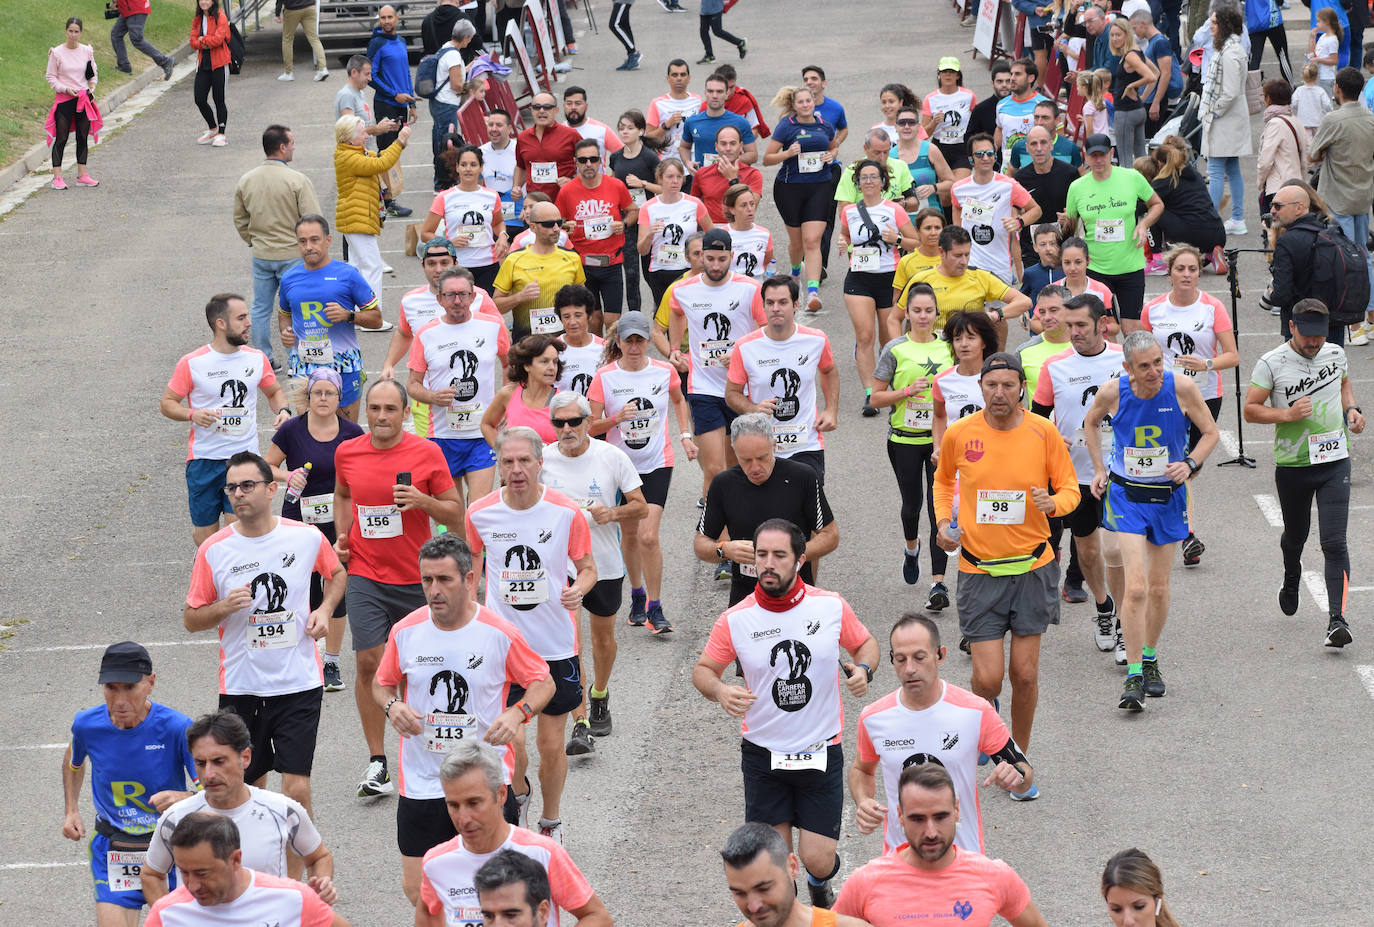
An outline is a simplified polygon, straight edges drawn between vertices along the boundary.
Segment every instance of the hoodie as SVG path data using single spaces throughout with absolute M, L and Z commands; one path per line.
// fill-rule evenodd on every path
M 396 100 L 397 93 L 414 95 L 406 41 L 398 34 L 387 35 L 380 27 L 375 27 L 368 45 L 366 54 L 373 66 L 373 76 L 370 85 L 375 89 L 374 104 L 379 102 L 398 107 L 407 105 Z

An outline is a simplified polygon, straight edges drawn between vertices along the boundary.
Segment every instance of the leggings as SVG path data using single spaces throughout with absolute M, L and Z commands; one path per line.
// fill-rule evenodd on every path
M 1145 124 L 1149 111 L 1144 105 L 1132 109 L 1117 109 L 1113 126 L 1115 133 L 1118 164 L 1123 167 L 1130 168 L 1134 160 L 1147 154 L 1147 142 L 1145 134 Z
M 644 276 L 649 285 L 653 300 L 653 312 L 656 312 L 669 286 L 685 273 L 685 268 L 676 270 L 646 270 Z
M 1351 463 L 1348 459 L 1306 466 L 1275 467 L 1275 483 L 1284 525 L 1280 543 L 1283 558 L 1285 585 L 1301 575 L 1300 557 L 1310 531 L 1310 510 L 1315 496 L 1318 517 L 1320 544 L 1324 560 L 1324 574 L 1330 617 L 1343 616 L 1350 565 L 1346 538 L 1350 490 Z
M 924 491 L 925 507 L 929 524 L 928 548 L 933 575 L 944 575 L 948 561 L 948 554 L 938 546 L 932 487 L 935 468 L 932 458 L 934 444 L 916 445 L 890 441 L 886 442 L 888 455 L 897 482 L 901 499 L 900 517 L 904 538 L 910 540 L 919 538 L 919 523 Z
M 1279 66 L 1282 78 L 1290 84 L 1294 83 L 1292 67 L 1289 57 L 1286 33 L 1285 28 L 1281 25 L 1274 28 L 1250 33 L 1251 50 L 1249 64 L 1249 70 L 1259 70 L 1266 38 L 1272 44 Z
M 636 46 L 629 19 L 631 8 L 629 4 L 616 1 L 613 5 L 609 18 L 609 27 L 611 32 L 621 43 L 625 47 L 627 55 L 634 53 Z
M 194 85 L 194 100 L 209 129 L 215 129 L 223 135 L 227 120 L 227 109 L 225 97 L 228 69 L 227 65 L 211 70 L 197 70 Z M 208 99 L 212 91 L 216 108 L 212 111 L 208 103 Z
M 90 129 L 89 119 L 84 112 L 79 112 L 77 108 L 77 100 L 73 98 L 57 105 L 55 116 L 55 135 L 52 147 L 52 163 L 55 170 L 61 169 L 66 143 L 74 124 L 76 132 L 76 160 L 79 165 L 87 164 L 88 148 L 88 136 Z
M 623 259 L 622 264 L 624 276 L 626 312 L 641 312 L 640 274 L 640 259 L 635 242 L 635 226 L 626 227 L 625 242 L 622 252 Z M 656 305 L 648 315 L 652 318 L 657 309 Z
M 699 15 L 699 34 L 707 57 L 713 56 L 713 50 L 710 36 L 712 32 L 725 41 L 738 47 L 744 45 L 744 40 L 728 32 L 723 29 L 721 12 L 716 14 L 704 15 Z

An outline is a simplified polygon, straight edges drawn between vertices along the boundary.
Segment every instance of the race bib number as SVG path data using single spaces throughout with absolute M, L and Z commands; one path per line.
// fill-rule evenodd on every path
M 141 891 L 141 868 L 146 860 L 146 852 L 124 852 L 111 850 L 107 852 L 107 875 L 109 890 L 117 893 Z
M 1165 477 L 1165 470 L 1169 462 L 1167 447 L 1149 448 L 1125 447 L 1123 457 L 1127 477 L 1159 479 Z
M 931 431 L 933 427 L 933 413 L 934 405 L 933 401 L 922 401 L 907 399 L 903 414 L 903 426 L 908 429 L 920 431 Z
M 247 627 L 247 646 L 250 651 L 288 649 L 297 645 L 299 629 L 293 612 L 288 610 L 268 613 L 249 615 Z
M 509 222 L 515 218 L 515 204 L 513 200 L 502 200 L 502 211 L 503 221 Z
M 557 166 L 556 162 L 536 162 L 531 164 L 531 181 L 540 184 L 553 184 L 557 182 Z
M 729 356 L 734 344 L 733 339 L 721 339 L 719 340 L 708 340 L 701 342 L 700 348 L 703 367 L 727 368 L 729 364 Z
M 369 506 L 357 505 L 357 513 L 362 537 L 368 539 L 382 539 L 398 537 L 402 535 L 402 516 L 396 505 Z
M 976 522 L 980 524 L 1009 525 L 1018 525 L 1024 522 L 1025 513 L 1026 491 L 979 490 L 977 494 L 976 509 Z
M 622 433 L 627 441 L 646 442 L 650 439 L 656 427 L 660 410 L 657 408 L 639 409 L 636 417 L 621 424 Z
M 642 207 L 647 201 L 647 196 L 646 191 L 642 188 L 630 188 L 631 199 L 635 206 Z
M 1344 431 L 1334 431 L 1324 433 L 1309 435 L 1308 442 L 1309 464 L 1318 464 L 1343 459 L 1347 456 L 1346 443 L 1346 437 Z
M 221 414 L 215 426 L 215 432 L 230 436 L 241 437 L 249 433 L 255 424 L 255 420 L 249 416 L 247 409 L 239 407 L 225 407 L 220 410 Z
M 475 927 L 484 923 L 480 907 L 476 906 L 446 908 L 446 927 Z
M 300 507 L 303 519 L 306 523 L 314 525 L 332 523 L 334 494 L 330 493 L 300 498 Z
M 1192 370 L 1184 366 L 1181 362 L 1181 356 L 1175 356 L 1173 363 L 1173 373 L 1177 376 L 1185 376 L 1195 378 L 1204 371 Z
M 298 357 L 303 364 L 325 366 L 331 366 L 336 362 L 331 340 L 327 336 L 305 338 L 300 340 L 297 345 Z
M 602 240 L 611 237 L 613 219 L 609 216 L 586 217 L 583 221 L 583 230 L 585 238 L 591 241 Z
M 739 574 L 743 577 L 757 579 L 757 571 L 754 564 L 742 564 L 736 564 Z
M 556 334 L 562 332 L 563 328 L 557 310 L 551 307 L 530 309 L 531 332 L 538 334 Z
M 655 261 L 661 268 L 674 268 L 686 265 L 683 246 L 663 243 L 657 247 L 655 254 Z
M 465 225 L 459 227 L 458 234 L 469 235 L 469 240 L 466 247 L 480 247 L 489 243 L 488 236 L 488 229 L 486 225 Z
M 824 168 L 823 153 L 819 152 L 805 152 L 797 155 L 798 165 L 798 169 L 800 173 L 818 173 Z
M 961 208 L 961 215 L 975 220 L 984 221 L 990 220 L 993 214 L 993 204 L 974 198 L 961 198 L 960 204 Z
M 510 605 L 536 605 L 544 603 L 548 600 L 548 587 L 546 571 L 541 568 L 533 570 L 501 570 L 499 577 L 499 589 L 502 603 Z
M 877 272 L 880 267 L 880 261 L 881 249 L 875 246 L 856 246 L 851 249 L 850 260 L 850 270 L 857 272 Z
M 429 752 L 441 754 L 447 753 L 449 749 L 465 738 L 471 738 L 475 732 L 477 721 L 475 715 L 453 713 L 435 712 L 425 714 L 423 732 L 425 749 Z
M 1121 243 L 1125 241 L 1125 221 L 1122 217 L 1113 219 L 1099 219 L 1095 221 L 1094 240 L 1101 243 Z
M 448 412 L 448 421 L 450 426 L 456 430 L 468 430 L 479 425 L 484 408 L 483 404 L 478 402 L 466 403 L 455 403 L 450 405 Z
M 795 451 L 803 444 L 805 436 L 809 429 L 808 425 L 804 424 L 796 425 L 784 425 L 774 422 L 774 434 L 775 452 L 781 454 Z
M 771 770 L 788 771 L 813 770 L 824 772 L 827 768 L 828 752 L 824 747 L 815 751 L 795 753 L 787 753 L 775 751 L 771 752 Z

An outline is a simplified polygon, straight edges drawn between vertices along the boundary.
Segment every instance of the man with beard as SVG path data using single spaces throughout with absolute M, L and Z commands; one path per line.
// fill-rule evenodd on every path
M 1047 922 L 1031 899 L 1027 885 L 1004 861 L 963 849 L 954 843 L 960 807 L 949 772 L 939 763 L 919 763 L 903 769 L 899 782 L 898 805 L 905 842 L 895 850 L 864 865 L 849 876 L 834 907 L 837 914 L 859 917 L 876 927 L 895 927 L 909 923 L 909 919 L 957 916 L 964 927 L 988 927 L 997 915 L 1016 927 L 1045 927 Z
M 623 143 L 612 127 L 587 115 L 588 109 L 587 96 L 584 87 L 572 86 L 564 90 L 563 97 L 564 113 L 567 125 L 575 129 L 584 140 L 591 140 L 596 142 L 603 166 L 609 163 L 607 159 L 610 154 L 623 148 Z
M 843 811 L 843 773 L 841 675 L 850 694 L 859 699 L 866 693 L 879 652 L 878 644 L 841 595 L 805 584 L 797 572 L 805 560 L 806 536 L 799 527 L 783 519 L 770 519 L 760 524 L 753 537 L 754 562 L 759 578 L 754 592 L 718 617 L 693 675 L 693 684 L 709 700 L 719 703 L 729 716 L 744 719 L 741 744 L 746 820 L 771 825 L 791 846 L 794 826 L 799 833 L 798 855 L 806 871 L 812 905 L 829 909 L 835 897 L 829 882 L 841 869 L 836 851 Z M 743 684 L 726 684 L 721 677 L 725 669 L 738 658 Z M 850 662 L 841 658 L 841 647 L 850 654 Z
M 741 826 L 730 835 L 721 851 L 727 882 L 735 902 L 746 919 L 738 927 L 854 927 L 867 927 L 864 922 L 855 918 L 834 915 L 829 911 L 800 904 L 796 896 L 795 881 L 800 873 L 801 864 L 784 839 L 775 829 L 759 822 L 752 822 Z
M 377 149 L 382 152 L 396 140 L 399 127 L 415 122 L 418 100 L 414 93 L 406 40 L 397 30 L 398 14 L 392 5 L 384 5 L 377 10 L 377 25 L 373 30 L 365 54 L 372 67 L 372 76 L 369 82 L 374 89 L 373 112 L 378 123 L 387 122 L 392 130 L 377 135 Z M 412 215 L 412 210 L 396 203 L 388 189 L 383 194 L 386 213 L 390 216 L 403 218 Z
M 998 104 L 1004 99 L 1010 96 L 1012 89 L 1011 67 L 1008 61 L 1000 59 L 991 64 L 990 75 L 993 92 L 972 107 L 963 138 L 968 139 L 975 134 L 983 133 L 994 135 L 998 128 L 997 117 Z M 1000 167 L 1001 148 L 996 146 L 998 162 L 996 166 Z

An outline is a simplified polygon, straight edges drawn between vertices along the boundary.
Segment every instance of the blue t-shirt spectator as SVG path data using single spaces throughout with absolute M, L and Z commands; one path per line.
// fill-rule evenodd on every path
M 826 151 L 835 137 L 836 129 L 822 119 L 817 118 L 811 123 L 799 123 L 793 115 L 780 120 L 772 136 L 780 145 L 782 150 L 790 148 L 795 141 L 800 144 L 803 155 L 789 158 L 780 164 L 776 180 L 785 183 L 831 183 L 832 173 L 829 167 L 823 164 L 817 170 L 803 170 L 802 157 Z M 808 158 L 808 165 L 815 162 Z
M 1167 88 L 1168 99 L 1175 99 L 1181 94 L 1183 87 L 1182 72 L 1169 40 L 1161 33 L 1155 33 L 1145 44 L 1141 51 L 1158 69 L 1161 58 L 1171 57 L 1171 72 Z M 1148 91 L 1142 95 L 1143 102 L 1153 102 L 1154 88 L 1152 84 Z
M 1041 289 L 1052 283 L 1062 283 L 1064 276 L 1062 268 L 1056 266 L 1051 268 L 1038 262 L 1032 265 L 1028 264 L 1024 268 L 1022 277 L 1021 292 L 1028 296 L 1034 304 Z
M 716 117 L 710 116 L 705 110 L 688 117 L 684 122 L 682 140 L 692 147 L 692 160 L 705 166 L 706 155 L 716 154 L 715 141 L 717 132 L 723 127 L 729 125 L 740 129 L 742 144 L 747 145 L 755 142 L 755 136 L 747 120 L 738 114 L 727 111 Z

